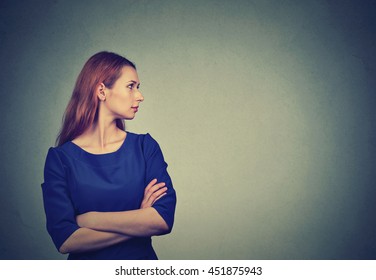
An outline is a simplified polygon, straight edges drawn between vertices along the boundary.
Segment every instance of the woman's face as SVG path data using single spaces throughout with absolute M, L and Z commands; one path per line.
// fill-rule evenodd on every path
M 138 111 L 139 103 L 143 101 L 144 98 L 139 90 L 140 82 L 136 70 L 132 67 L 127 66 L 123 67 L 121 75 L 116 81 L 111 89 L 105 87 L 106 99 L 103 104 L 108 110 L 115 118 L 126 119 L 130 120 L 134 118 L 137 111 Z

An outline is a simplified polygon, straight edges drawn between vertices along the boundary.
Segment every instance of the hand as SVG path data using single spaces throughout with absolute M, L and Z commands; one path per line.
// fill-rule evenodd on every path
M 166 194 L 167 188 L 166 186 L 165 188 L 165 183 L 163 182 L 157 184 L 157 179 L 153 179 L 147 186 L 146 188 L 145 188 L 143 201 L 142 201 L 140 209 L 151 207 L 156 201 Z

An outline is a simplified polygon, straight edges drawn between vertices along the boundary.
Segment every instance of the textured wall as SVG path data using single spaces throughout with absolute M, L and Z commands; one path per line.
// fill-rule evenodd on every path
M 1 67 L 0 194 L 0 259 L 49 259 L 66 258 L 56 252 L 46 231 L 40 185 L 43 180 L 43 165 L 48 148 L 53 145 L 76 78 L 85 61 L 94 53 L 103 50 L 118 52 L 136 62 L 145 99 L 135 120 L 127 123 L 127 130 L 139 133 L 149 132 L 162 146 L 178 196 L 176 223 L 172 234 L 154 239 L 155 248 L 161 259 L 353 259 L 376 258 L 375 186 L 376 96 L 375 1 L 89 1 L 45 1 L 3 1 L 0 5 L 0 63 Z

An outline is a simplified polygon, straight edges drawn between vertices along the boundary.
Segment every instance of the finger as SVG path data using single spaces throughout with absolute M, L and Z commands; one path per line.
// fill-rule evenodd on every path
M 153 179 L 147 186 L 145 189 L 145 193 L 144 191 L 145 194 L 152 186 L 156 184 L 157 180 L 158 179 Z
M 164 193 L 158 197 L 154 200 L 153 204 L 161 198 L 167 194 L 167 192 Z
M 159 196 L 160 197 L 162 194 L 166 193 L 167 189 L 167 187 L 164 187 L 155 192 L 150 196 L 149 201 L 150 202 L 153 204 Z
M 147 199 L 155 192 L 166 185 L 165 184 L 164 182 L 160 182 L 162 183 L 155 184 L 155 185 L 151 187 L 145 192 L 144 197 Z
M 150 207 L 152 206 L 155 201 L 165 194 L 168 188 L 166 187 L 162 188 L 161 188 L 156 191 L 152 193 L 148 193 L 147 196 L 145 196 L 141 204 L 141 208 Z M 162 184 L 161 182 L 160 184 Z
M 157 183 L 157 179 L 155 177 L 154 179 L 150 181 L 146 188 L 149 189 L 151 188 L 149 187 L 151 187 Z
M 158 197 L 161 193 L 165 192 L 163 190 L 163 186 L 162 188 L 159 188 L 152 192 L 147 193 L 144 198 L 145 202 L 154 201 L 156 197 Z M 167 191 L 167 188 L 166 189 Z

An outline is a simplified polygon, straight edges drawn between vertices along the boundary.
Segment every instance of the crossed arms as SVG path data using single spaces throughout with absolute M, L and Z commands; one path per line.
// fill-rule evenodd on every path
M 155 202 L 166 194 L 167 188 L 163 182 L 157 183 L 157 179 L 153 179 L 147 186 L 144 192 L 144 197 L 140 209 L 128 211 L 114 212 L 89 212 L 76 216 L 77 224 L 81 227 L 68 237 L 58 250 L 63 254 L 70 253 L 80 253 L 100 249 L 122 242 L 126 241 L 134 237 L 141 237 L 166 234 L 171 230 L 167 224 L 157 211 L 152 207 Z

